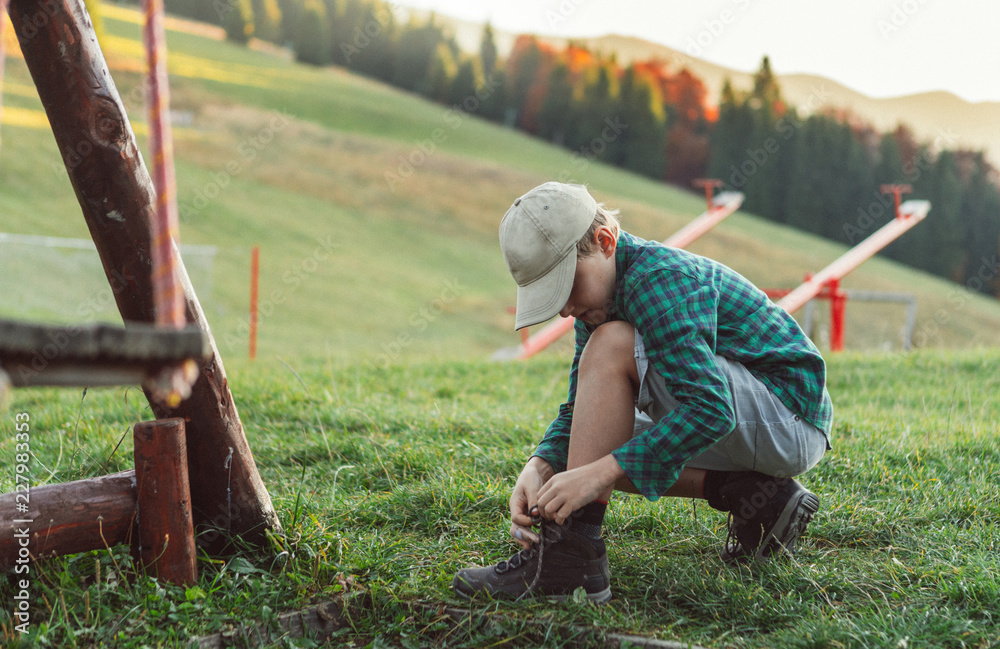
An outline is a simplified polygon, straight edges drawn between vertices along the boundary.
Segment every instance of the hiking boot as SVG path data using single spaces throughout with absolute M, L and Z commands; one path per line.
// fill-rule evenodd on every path
M 721 556 L 724 561 L 752 564 L 766 563 L 770 558 L 783 552 L 794 553 L 796 541 L 806 529 L 819 507 L 819 498 L 792 478 L 776 478 L 757 473 L 744 474 L 721 487 L 719 491 L 729 515 L 727 540 Z
M 509 559 L 492 566 L 463 569 L 456 574 L 452 584 L 456 594 L 467 600 L 478 594 L 485 594 L 495 599 L 519 600 L 530 594 L 543 596 L 552 601 L 562 601 L 571 596 L 577 588 L 583 588 L 588 599 L 597 603 L 605 603 L 611 599 L 610 572 L 604 540 L 589 538 L 572 529 L 575 518 L 571 516 L 561 525 L 543 518 L 539 522 L 539 540 Z

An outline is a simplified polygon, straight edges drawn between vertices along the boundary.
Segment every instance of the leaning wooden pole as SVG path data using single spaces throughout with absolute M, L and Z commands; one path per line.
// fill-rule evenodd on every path
M 35 83 L 89 229 L 99 253 L 121 315 L 126 322 L 155 322 L 151 259 L 152 224 L 156 208 L 156 193 L 82 0 L 11 0 L 9 12 L 27 65 Z M 193 511 L 200 541 L 211 552 L 221 552 L 235 535 L 251 545 L 264 546 L 267 531 L 281 529 L 270 498 L 260 478 L 229 388 L 223 364 L 213 340 L 213 357 L 201 367 L 190 397 L 174 409 L 149 398 L 156 419 L 180 417 L 187 422 L 187 450 Z M 189 282 L 185 288 L 187 321 L 210 331 Z M 187 274 L 175 249 L 176 270 L 183 280 Z

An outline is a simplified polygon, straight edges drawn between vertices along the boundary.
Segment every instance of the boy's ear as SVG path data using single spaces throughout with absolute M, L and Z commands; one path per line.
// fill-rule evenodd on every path
M 595 233 L 595 242 L 597 245 L 599 250 L 603 252 L 605 256 L 609 256 L 614 253 L 616 249 L 617 241 L 610 229 L 605 226 L 601 226 Z

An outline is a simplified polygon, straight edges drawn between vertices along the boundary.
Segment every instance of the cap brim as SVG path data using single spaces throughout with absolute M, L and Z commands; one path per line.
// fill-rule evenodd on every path
M 557 315 L 565 305 L 571 293 L 575 274 L 577 256 L 575 246 L 547 273 L 531 283 L 518 287 L 515 323 L 515 330 L 541 323 Z

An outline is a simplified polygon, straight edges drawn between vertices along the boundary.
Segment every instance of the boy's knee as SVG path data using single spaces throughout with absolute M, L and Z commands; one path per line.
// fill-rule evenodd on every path
M 635 328 L 626 321 L 613 321 L 601 325 L 595 329 L 587 343 L 580 361 L 581 369 L 586 365 L 596 362 L 605 367 L 611 362 L 619 361 L 624 365 L 630 365 L 634 368 L 635 340 Z

